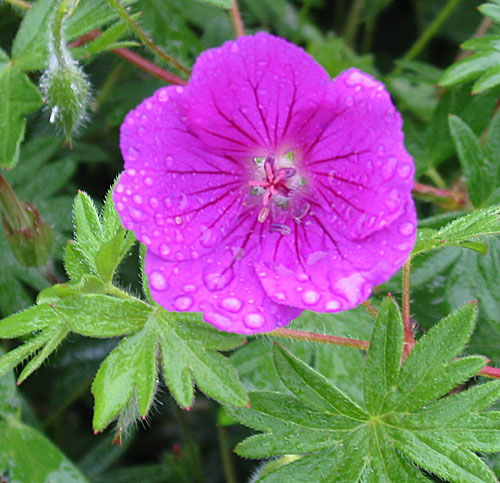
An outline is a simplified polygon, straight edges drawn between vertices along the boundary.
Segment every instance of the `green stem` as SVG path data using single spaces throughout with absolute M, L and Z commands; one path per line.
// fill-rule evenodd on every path
M 355 41 L 357 32 L 361 19 L 361 15 L 364 4 L 364 0 L 353 0 L 346 23 L 343 36 L 347 44 L 353 48 L 354 48 Z
M 121 4 L 119 0 L 106 0 L 109 4 L 127 24 L 129 27 L 137 36 L 145 46 L 164 60 L 186 74 L 190 75 L 190 70 L 182 64 L 176 59 L 165 52 L 152 42 L 152 41 L 129 14 Z
M 226 483 L 237 483 L 236 471 L 235 470 L 232 458 L 232 454 L 229 450 L 229 446 L 225 427 L 217 425 L 217 430 L 219 446 L 224 471 L 225 479 Z
M 443 179 L 439 173 L 434 167 L 431 167 L 426 170 L 425 175 L 429 177 L 436 185 L 439 189 L 446 190 L 447 188 L 445 181 Z
M 120 62 L 115 65 L 102 84 L 100 88 L 95 97 L 92 108 L 95 113 L 99 108 L 106 100 L 112 92 L 115 86 L 116 85 L 125 69 L 125 64 Z
M 448 0 L 446 5 L 417 40 L 403 57 L 402 60 L 408 61 L 412 60 L 418 56 L 441 27 L 451 14 L 460 1 L 461 0 Z M 399 73 L 401 71 L 401 67 L 395 68 L 395 73 Z
M 194 457 L 194 462 L 196 466 L 195 470 L 197 477 L 197 481 L 204 483 L 203 469 L 201 463 L 198 447 L 192 435 L 189 427 L 186 421 L 185 415 L 183 411 L 175 404 L 175 409 L 178 421 L 181 428 L 183 438 L 187 446 L 190 447 Z
M 297 43 L 300 41 L 302 33 L 303 27 L 305 23 L 310 7 L 311 3 L 311 0 L 304 0 L 304 2 L 299 14 L 298 25 L 298 27 L 295 33 L 295 37 L 294 42 Z
M 266 334 L 275 337 L 279 337 L 300 340 L 306 340 L 314 342 L 331 344 L 354 348 L 362 350 L 368 350 L 369 342 L 360 340 L 323 334 L 294 330 L 292 329 L 278 328 Z

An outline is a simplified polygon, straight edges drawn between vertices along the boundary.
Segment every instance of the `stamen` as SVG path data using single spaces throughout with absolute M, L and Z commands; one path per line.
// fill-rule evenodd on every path
M 282 234 L 283 235 L 287 235 L 291 234 L 292 230 L 288 225 L 278 223 L 274 223 L 270 225 L 270 231 L 273 232 L 278 232 Z
M 258 215 L 258 222 L 263 223 L 265 222 L 268 217 L 270 210 L 268 206 L 263 206 L 260 211 Z

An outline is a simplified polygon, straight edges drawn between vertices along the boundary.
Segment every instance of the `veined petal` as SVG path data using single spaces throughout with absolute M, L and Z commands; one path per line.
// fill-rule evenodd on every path
M 235 259 L 232 252 L 226 249 L 221 249 L 201 260 L 177 262 L 167 262 L 153 253 L 148 251 L 146 255 L 146 270 L 153 299 L 167 310 L 176 311 L 203 312 L 205 320 L 221 330 L 247 334 L 266 332 L 287 324 L 301 313 L 300 309 L 274 302 L 265 292 L 256 274 L 252 263 L 243 258 Z
M 330 80 L 325 70 L 300 48 L 280 38 L 261 32 L 254 36 L 242 37 L 235 41 L 226 42 L 222 47 L 208 50 L 199 57 L 194 67 L 188 89 L 187 111 L 192 128 L 207 145 L 229 152 L 235 152 L 252 156 L 274 154 L 286 154 L 291 122 L 297 122 L 297 113 L 319 103 L 323 92 Z
M 310 193 L 325 210 L 331 213 L 328 223 L 334 231 L 352 239 L 361 239 L 376 231 L 382 229 L 400 216 L 413 185 L 414 168 L 412 159 L 404 147 L 401 117 L 394 107 L 388 93 L 383 85 L 372 77 L 355 69 L 349 69 L 338 76 L 329 87 L 329 92 L 322 105 L 308 121 L 297 128 L 295 140 L 299 169 L 307 182 Z
M 115 205 L 125 227 L 135 232 L 139 240 L 160 257 L 174 261 L 196 258 L 212 250 L 225 237 L 231 233 L 242 211 L 242 200 L 249 191 L 246 170 L 230 156 L 210 151 L 187 127 L 183 103 L 185 90 L 181 87 L 166 87 L 156 92 L 154 96 L 144 101 L 127 115 L 121 130 L 121 148 L 125 161 L 125 171 L 121 176 L 114 192 Z
M 389 279 L 403 264 L 408 257 L 415 243 L 416 225 L 416 216 L 413 201 L 408 197 L 400 216 L 382 231 L 376 232 L 361 240 L 350 240 L 335 232 L 328 224 L 328 214 L 318 207 L 299 223 L 295 223 L 293 231 L 288 235 L 275 234 L 266 238 L 262 248 L 262 260 L 256 264 L 257 273 L 268 295 L 277 302 L 320 312 L 336 312 L 354 308 L 370 296 L 373 287 Z

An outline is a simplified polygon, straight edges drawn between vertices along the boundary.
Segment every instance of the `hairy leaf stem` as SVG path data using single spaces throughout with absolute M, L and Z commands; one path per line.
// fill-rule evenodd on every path
M 165 52 L 155 44 L 139 26 L 122 5 L 119 0 L 107 0 L 108 3 L 127 24 L 146 47 L 170 64 L 186 74 L 190 75 L 190 70 L 172 56 Z
M 364 350 L 368 350 L 369 346 L 369 342 L 360 340 L 324 334 L 315 333 L 283 328 L 278 328 L 267 334 L 276 337 L 280 337 L 301 340 L 308 340 L 313 342 L 324 343 L 348 347 Z
M 312 342 L 329 344 L 353 348 L 367 351 L 370 345 L 369 341 L 360 340 L 328 335 L 296 330 L 292 329 L 279 328 L 267 334 L 273 337 L 278 337 L 299 340 L 307 340 Z M 500 368 L 490 366 L 486 366 L 477 373 L 479 374 L 477 375 L 496 379 L 500 379 Z M 412 330 L 411 335 L 414 347 L 415 343 Z M 405 328 L 405 340 L 406 338 L 406 326 Z
M 217 424 L 217 431 L 219 447 L 223 466 L 225 479 L 226 483 L 237 483 L 237 479 L 233 461 L 232 457 L 232 453 L 229 449 L 229 444 L 227 436 L 226 427 Z
M 411 258 L 409 258 L 403 266 L 402 289 L 402 312 L 404 332 L 403 362 L 414 347 L 415 342 L 410 315 L 410 285 L 411 263 Z
M 233 25 L 234 30 L 237 38 L 245 35 L 244 26 L 239 9 L 237 0 L 232 0 L 232 7 L 230 10 L 230 14 Z
M 441 27 L 451 14 L 460 1 L 461 0 L 448 0 L 447 4 L 429 25 L 402 58 L 402 60 L 408 61 L 414 59 L 421 53 L 428 43 Z M 400 73 L 402 68 L 397 66 L 394 73 Z

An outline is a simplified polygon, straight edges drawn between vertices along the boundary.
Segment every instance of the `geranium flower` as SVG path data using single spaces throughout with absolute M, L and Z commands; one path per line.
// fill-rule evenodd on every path
M 115 205 L 126 228 L 134 231 L 138 239 L 147 246 L 145 265 L 153 299 L 168 310 L 202 312 L 206 321 L 225 331 L 245 333 L 265 332 L 286 324 L 306 309 L 322 312 L 335 312 L 353 308 L 369 297 L 374 286 L 388 280 L 405 262 L 414 244 L 416 220 L 411 193 L 414 165 L 403 144 L 402 121 L 382 83 L 356 69 L 347 70 L 332 81 L 322 67 L 300 48 L 264 32 L 225 43 L 222 47 L 208 50 L 197 59 L 188 87 L 174 86 L 162 88 L 128 114 L 121 128 L 121 148 L 126 165 L 114 192 Z

